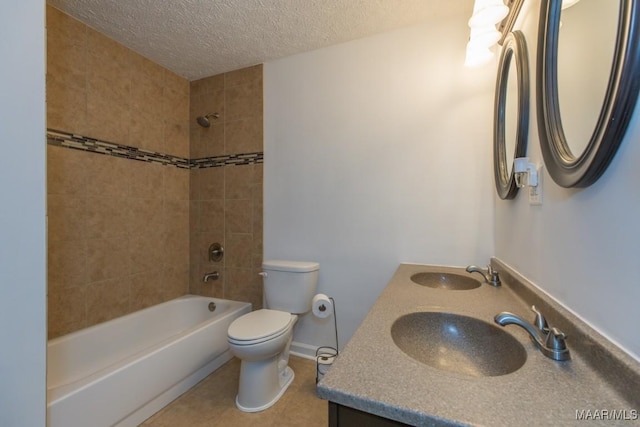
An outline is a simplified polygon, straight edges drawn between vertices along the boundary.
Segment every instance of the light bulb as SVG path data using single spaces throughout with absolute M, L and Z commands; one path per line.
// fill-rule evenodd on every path
M 477 67 L 483 65 L 487 63 L 493 58 L 494 54 L 488 47 L 477 45 L 474 46 L 470 41 L 467 46 L 465 61 L 464 65 L 467 67 Z
M 470 32 L 470 36 L 469 43 L 476 45 L 483 46 L 489 48 L 496 44 L 501 38 L 501 34 L 494 25 L 486 25 L 488 26 L 476 27 L 472 27 Z
M 476 0 L 474 4 L 474 9 L 472 17 L 469 19 L 468 24 L 471 27 L 480 27 L 493 24 L 494 25 L 502 21 L 508 14 L 509 10 L 502 0 Z

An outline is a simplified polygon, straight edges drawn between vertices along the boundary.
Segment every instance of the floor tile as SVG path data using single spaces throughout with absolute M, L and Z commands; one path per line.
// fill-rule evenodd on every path
M 294 381 L 281 399 L 269 409 L 256 413 L 244 413 L 235 407 L 235 398 L 238 388 L 240 361 L 235 358 L 205 378 L 193 388 L 144 422 L 141 426 L 152 427 L 193 427 L 230 426 L 239 427 L 260 425 L 261 427 L 286 426 L 324 427 L 328 425 L 328 417 L 327 402 L 317 397 L 315 393 L 315 361 L 297 357 L 291 357 L 288 364 L 295 372 Z

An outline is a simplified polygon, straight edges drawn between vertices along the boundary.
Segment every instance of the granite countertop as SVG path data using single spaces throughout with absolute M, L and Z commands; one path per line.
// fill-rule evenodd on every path
M 534 320 L 529 305 L 505 280 L 503 273 L 503 287 L 494 287 L 486 284 L 471 290 L 458 291 L 435 289 L 413 283 L 410 278 L 414 273 L 430 271 L 449 272 L 468 275 L 463 268 L 401 264 L 363 322 L 317 387 L 319 397 L 346 406 L 411 425 L 479 425 L 502 426 L 525 425 L 571 425 L 585 422 L 577 420 L 577 411 L 620 411 L 625 420 L 607 420 L 607 424 L 621 423 L 627 425 L 640 423 L 637 417 L 640 410 L 636 377 L 631 383 L 631 394 L 621 387 L 614 386 L 606 367 L 601 370 L 588 355 L 579 351 L 590 346 L 575 346 L 571 334 L 566 343 L 571 352 L 571 361 L 558 362 L 543 356 L 523 329 L 514 325 L 504 327 L 526 348 L 527 360 L 521 368 L 511 374 L 491 377 L 472 377 L 441 371 L 414 360 L 395 345 L 390 333 L 393 322 L 404 314 L 423 311 L 446 311 L 478 318 L 492 324 L 497 313 L 508 310 L 530 321 Z M 636 362 L 624 359 L 635 375 L 640 371 Z M 548 318 L 551 327 L 561 327 Z

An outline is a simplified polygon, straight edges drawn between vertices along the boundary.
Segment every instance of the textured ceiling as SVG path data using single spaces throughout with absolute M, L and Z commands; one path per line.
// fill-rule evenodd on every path
M 188 79 L 193 80 L 320 48 L 427 21 L 461 14 L 471 16 L 474 0 L 106 0 L 48 0 L 49 4 L 65 12 L 146 57 Z

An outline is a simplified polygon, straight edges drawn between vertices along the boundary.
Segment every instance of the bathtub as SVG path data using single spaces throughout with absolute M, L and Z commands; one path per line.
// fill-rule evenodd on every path
M 227 328 L 235 318 L 252 311 L 249 303 L 187 295 L 176 299 L 51 340 L 47 347 L 47 423 L 48 427 L 125 426 L 136 426 L 193 386 L 202 379 L 232 358 L 227 342 Z M 212 313 L 208 308 L 212 301 L 216 307 Z

